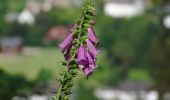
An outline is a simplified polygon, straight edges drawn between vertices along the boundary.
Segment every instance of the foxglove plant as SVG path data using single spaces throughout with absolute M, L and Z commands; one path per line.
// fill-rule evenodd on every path
M 67 70 L 62 74 L 62 79 L 57 80 L 60 82 L 60 83 L 55 100 L 69 100 L 69 96 L 71 93 L 71 89 L 73 86 L 73 78 L 77 75 L 79 70 L 82 70 L 87 78 L 88 77 L 89 77 L 94 71 L 96 67 L 96 57 L 99 52 L 96 48 L 99 42 L 99 41 L 97 37 L 93 28 L 93 26 L 95 23 L 95 22 L 93 18 L 96 14 L 95 9 L 90 1 L 87 1 L 84 6 L 82 10 L 82 17 L 75 21 L 69 30 L 69 34 L 59 46 L 62 50 L 65 60 L 65 61 L 61 63 L 68 68 L 66 68 Z

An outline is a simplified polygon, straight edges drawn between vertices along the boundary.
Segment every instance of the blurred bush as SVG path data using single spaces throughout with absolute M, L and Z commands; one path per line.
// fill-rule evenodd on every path
M 45 83 L 47 83 L 52 80 L 54 75 L 53 74 L 52 70 L 48 69 L 43 69 L 45 68 L 41 69 L 36 79 L 37 81 L 41 81 Z
M 2 70 L 0 68 L 0 90 L 1 88 L 0 95 L 0 99 L 3 100 L 11 100 L 11 98 L 17 95 L 21 95 L 26 94 L 29 92 L 30 86 L 31 84 L 27 81 L 25 77 L 21 75 L 12 75 L 8 74 Z
M 47 93 L 48 89 L 48 86 L 51 79 L 52 81 L 53 75 L 53 74 L 51 70 L 46 69 L 42 69 L 39 73 L 39 74 L 36 79 L 31 81 L 26 79 L 23 75 L 12 75 L 5 72 L 1 69 L 0 70 L 0 90 L 1 88 L 0 93 L 0 100 L 10 100 L 13 98 L 11 97 L 18 96 L 22 96 L 20 97 L 24 96 L 26 98 L 32 94 L 43 94 Z

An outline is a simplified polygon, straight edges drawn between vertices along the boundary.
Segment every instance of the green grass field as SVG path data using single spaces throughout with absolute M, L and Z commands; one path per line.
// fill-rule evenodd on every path
M 0 57 L 0 68 L 11 74 L 22 74 L 26 76 L 27 78 L 31 80 L 36 78 L 40 70 L 44 68 L 49 69 L 51 69 L 56 77 L 61 72 L 64 67 L 60 65 L 62 64 L 60 63 L 63 59 L 61 52 L 56 48 L 40 48 L 37 50 L 32 50 L 34 51 L 29 50 L 29 52 L 27 49 L 26 53 L 22 53 L 21 55 L 15 56 L 6 56 L 1 54 Z

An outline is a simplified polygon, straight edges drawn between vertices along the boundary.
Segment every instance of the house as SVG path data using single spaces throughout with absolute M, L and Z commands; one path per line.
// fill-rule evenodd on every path
M 143 13 L 144 12 L 145 4 L 146 2 L 143 0 L 105 0 L 104 11 L 106 15 L 117 18 L 127 17 L 131 17 L 139 15 Z
M 0 41 L 0 46 L 2 53 L 11 54 L 17 54 L 21 52 L 22 50 L 22 45 L 23 45 L 22 41 L 23 43 L 22 38 L 18 37 L 4 37 L 6 38 L 2 38 Z
M 60 25 L 62 26 L 55 26 L 53 27 L 48 31 L 46 37 L 45 35 L 45 40 L 49 41 L 58 40 L 64 40 L 62 39 L 66 36 L 67 32 L 67 28 L 68 27 L 64 26 Z
M 170 15 L 168 15 L 166 16 L 165 17 L 163 21 L 164 25 L 167 29 L 170 29 Z
M 113 88 L 99 88 L 94 91 L 94 95 L 100 100 L 158 100 L 158 92 L 154 90 L 150 90 L 149 87 L 150 89 L 150 82 L 146 82 L 134 81 L 123 81 L 118 84 L 118 85 Z
M 67 9 L 73 6 L 80 6 L 83 0 L 41 0 L 43 1 L 37 0 L 27 0 L 27 7 L 29 7 L 35 10 L 31 10 L 34 11 L 39 12 L 41 10 L 46 11 L 50 11 L 52 7 L 62 8 Z
M 67 27 L 66 26 L 58 25 L 56 26 L 51 27 L 44 37 L 44 44 L 48 45 L 58 43 L 56 42 L 61 42 L 61 40 L 63 40 L 66 36 L 68 32 L 67 31 Z
M 97 100 L 158 100 L 158 92 L 153 90 L 149 91 L 141 91 L 138 93 L 137 93 L 133 91 L 127 91 L 112 89 L 97 89 L 94 91 L 94 95 L 99 99 Z M 168 98 L 167 100 L 169 100 Z

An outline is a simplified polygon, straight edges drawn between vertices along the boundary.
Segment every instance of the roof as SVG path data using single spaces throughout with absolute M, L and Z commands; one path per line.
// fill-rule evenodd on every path
M 134 81 L 122 81 L 122 83 L 121 81 L 117 87 L 122 90 L 127 91 L 138 91 L 149 90 L 150 86 L 150 83 L 148 82 Z
M 0 41 L 0 43 L 1 47 L 6 46 L 15 46 L 23 44 L 22 43 L 22 38 L 18 37 L 5 37 L 7 38 L 2 38 Z

